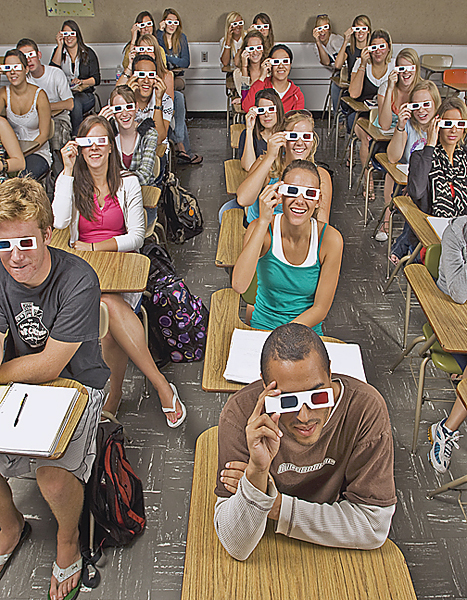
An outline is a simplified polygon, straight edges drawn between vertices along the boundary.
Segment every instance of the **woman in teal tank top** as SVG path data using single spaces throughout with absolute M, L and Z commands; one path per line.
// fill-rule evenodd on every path
M 244 248 L 233 270 L 232 287 L 241 294 L 247 290 L 256 272 L 258 276 L 257 294 L 251 321 L 252 327 L 265 330 L 274 329 L 279 325 L 293 321 L 305 324 L 322 336 L 322 323 L 332 304 L 339 277 L 343 244 L 342 236 L 337 230 L 316 218 L 321 196 L 321 183 L 317 168 L 309 161 L 295 160 L 285 169 L 281 181 L 267 186 L 259 196 L 259 217 L 250 224 L 245 235 Z M 274 214 L 278 204 L 282 204 L 283 214 Z

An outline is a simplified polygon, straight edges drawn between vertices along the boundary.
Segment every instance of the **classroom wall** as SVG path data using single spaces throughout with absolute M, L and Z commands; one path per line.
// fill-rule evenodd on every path
M 239 0 L 223 5 L 241 12 L 246 24 L 250 24 L 255 13 L 264 10 L 272 17 L 276 40 L 304 42 L 312 40 L 311 32 L 316 14 L 329 13 L 335 32 L 342 33 L 349 27 L 356 14 L 366 13 L 370 16 L 374 28 L 385 28 L 390 32 L 394 41 L 406 43 L 466 44 L 467 1 L 462 0 L 411 0 L 374 1 L 362 0 L 353 3 L 346 0 L 323 1 L 306 3 L 302 0 L 290 0 L 286 3 L 281 0 L 270 0 L 266 3 L 255 3 L 257 10 L 251 10 L 252 3 L 247 0 Z M 87 43 L 100 42 L 126 42 L 130 36 L 130 28 L 136 15 L 142 10 L 151 10 L 158 24 L 166 5 L 142 0 L 94 0 L 96 17 L 77 19 Z M 46 17 L 44 0 L 23 0 L 19 3 L 3 0 L 2 5 L 1 44 L 13 43 L 25 36 L 33 38 L 38 43 L 52 43 L 63 19 Z M 173 7 L 181 12 L 183 27 L 190 41 L 216 41 L 222 37 L 227 10 L 222 12 L 205 0 L 192 0 L 188 2 L 174 2 Z

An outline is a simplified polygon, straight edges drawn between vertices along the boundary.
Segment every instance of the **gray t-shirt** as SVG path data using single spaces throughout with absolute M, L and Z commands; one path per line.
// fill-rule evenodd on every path
M 421 150 L 426 144 L 426 132 L 419 132 L 414 128 L 410 120 L 405 124 L 405 129 L 407 133 L 407 139 L 403 155 L 400 162 L 403 164 L 409 164 L 411 154 L 416 150 Z
M 4 334 L 9 329 L 8 350 L 12 352 L 11 358 L 41 352 L 44 348 L 49 336 L 58 341 L 70 343 L 82 342 L 80 346 L 59 376 L 102 390 L 111 372 L 103 360 L 99 340 L 99 320 L 100 290 L 97 276 L 91 267 L 82 259 L 65 251 L 49 247 L 51 258 L 51 269 L 45 281 L 35 288 L 29 288 L 13 279 L 0 263 L 0 332 Z

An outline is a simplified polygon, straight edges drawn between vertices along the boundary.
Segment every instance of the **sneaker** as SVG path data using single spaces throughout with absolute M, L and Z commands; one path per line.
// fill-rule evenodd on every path
M 387 241 L 388 239 L 388 235 L 384 230 L 379 230 L 376 234 L 375 236 L 375 240 L 382 243 Z
M 459 431 L 451 431 L 444 425 L 447 419 L 446 418 L 428 428 L 428 436 L 429 440 L 432 444 L 432 447 L 428 455 L 429 461 L 437 472 L 444 473 L 448 470 L 450 464 L 452 449 L 453 445 L 457 450 L 460 446 L 456 443 L 460 436 Z

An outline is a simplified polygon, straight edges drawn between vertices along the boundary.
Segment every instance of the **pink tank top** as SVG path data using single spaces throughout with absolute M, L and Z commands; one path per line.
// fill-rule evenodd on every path
M 89 221 L 80 214 L 78 227 L 79 229 L 79 240 L 88 243 L 97 243 L 126 233 L 126 228 L 123 213 L 117 198 L 112 199 L 109 195 L 105 197 L 105 205 L 101 208 L 98 203 L 96 195 L 94 195 L 95 215 L 95 220 Z

